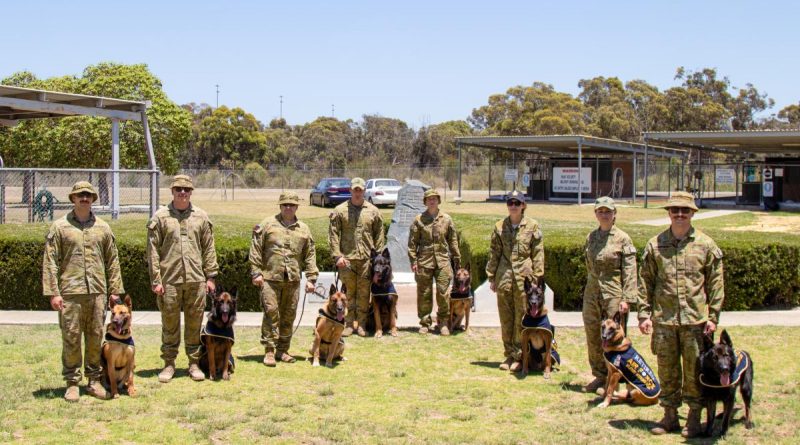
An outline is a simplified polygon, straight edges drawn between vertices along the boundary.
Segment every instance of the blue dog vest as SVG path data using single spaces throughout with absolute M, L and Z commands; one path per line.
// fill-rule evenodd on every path
M 121 339 L 113 336 L 109 333 L 107 332 L 104 337 L 104 341 L 107 342 L 114 342 L 126 345 L 132 348 L 135 348 L 135 344 L 132 336 L 131 336 L 126 339 Z
M 627 382 L 639 389 L 646 398 L 657 398 L 661 390 L 659 381 L 653 371 L 632 345 L 629 348 L 624 351 L 614 351 L 604 352 L 604 356 L 607 362 L 612 365 L 621 372 Z
M 718 384 L 713 384 L 704 380 L 703 374 L 700 374 L 699 378 L 700 382 L 703 386 L 714 388 L 726 388 L 737 385 L 744 372 L 750 365 L 747 355 L 740 351 L 737 355 L 737 364 L 732 375 L 731 376 L 729 385 L 723 385 L 719 384 L 719 377 L 716 378 Z M 708 378 L 705 380 L 713 380 Z
M 386 302 L 391 296 L 397 297 L 398 295 L 394 285 L 390 281 L 386 286 L 382 286 L 371 282 L 370 290 L 373 297 L 379 297 Z
M 533 317 L 529 314 L 525 314 L 522 320 L 521 325 L 523 331 L 529 329 L 536 329 L 543 330 L 549 333 L 552 342 L 551 355 L 556 364 L 560 365 L 560 356 L 557 350 L 557 343 L 555 339 L 555 327 L 549 322 L 549 318 L 546 314 L 539 317 Z M 532 352 L 536 352 L 535 354 L 531 354 L 535 363 L 540 363 L 543 361 L 546 350 L 546 345 L 544 345 L 538 349 L 532 349 Z

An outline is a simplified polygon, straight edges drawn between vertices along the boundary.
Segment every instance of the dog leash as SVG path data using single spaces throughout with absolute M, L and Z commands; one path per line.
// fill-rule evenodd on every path
M 309 292 L 307 290 L 304 292 L 303 301 L 301 307 L 301 313 L 296 326 L 293 331 L 292 336 L 294 336 L 299 328 L 303 317 L 304 313 L 306 298 Z M 324 286 L 320 285 L 317 285 L 312 293 L 317 295 L 323 299 L 328 298 L 324 294 Z M 319 290 L 322 289 L 322 291 Z

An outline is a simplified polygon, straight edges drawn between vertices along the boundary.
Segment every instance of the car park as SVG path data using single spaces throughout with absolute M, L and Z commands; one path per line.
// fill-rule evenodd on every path
M 351 196 L 350 191 L 350 179 L 346 178 L 323 178 L 311 191 L 309 199 L 310 204 L 325 207 L 338 204 L 348 200 Z
M 365 193 L 365 199 L 376 206 L 387 205 L 396 205 L 399 191 L 401 188 L 401 184 L 398 180 L 389 178 L 375 178 L 367 180 L 366 184 Z

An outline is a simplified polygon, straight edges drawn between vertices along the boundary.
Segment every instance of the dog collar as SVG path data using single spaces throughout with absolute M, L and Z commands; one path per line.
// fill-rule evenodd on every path
M 331 316 L 324 311 L 324 309 L 320 308 L 319 311 L 319 316 L 327 319 L 331 321 L 340 325 L 344 326 L 344 322 L 341 322 L 335 318 Z
M 234 331 L 232 326 L 221 328 L 215 326 L 211 323 L 207 323 L 203 327 L 201 332 L 201 336 L 209 336 L 222 338 L 234 342 L 235 340 L 235 336 Z
M 127 338 L 119 338 L 112 335 L 111 333 L 107 332 L 104 337 L 104 342 L 113 342 L 123 344 L 132 347 L 136 347 L 132 336 L 129 335 Z
M 704 378 L 702 372 L 699 376 L 699 381 L 703 386 L 711 388 L 729 388 L 738 384 L 738 383 L 745 371 L 750 365 L 747 355 L 741 350 L 737 355 L 737 364 L 731 379 L 730 384 L 726 385 L 708 383 Z
M 389 283 L 384 286 L 379 285 L 374 283 L 371 283 L 370 289 L 372 296 L 388 296 L 397 295 L 397 292 L 393 283 Z

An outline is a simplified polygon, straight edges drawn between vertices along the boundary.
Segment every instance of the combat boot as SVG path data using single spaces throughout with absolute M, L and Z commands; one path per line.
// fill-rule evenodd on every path
M 597 393 L 602 390 L 603 396 L 606 383 L 606 379 L 602 377 L 596 377 L 595 379 L 583 387 L 582 390 L 587 393 Z
M 264 356 L 263 363 L 264 365 L 270 367 L 274 367 L 276 366 L 276 362 L 275 353 L 272 351 L 267 351 Z
M 188 370 L 190 377 L 193 381 L 202 381 L 206 378 L 205 377 L 204 373 L 200 369 L 197 363 L 191 363 Z
M 429 330 L 430 329 L 426 326 L 421 326 L 418 331 L 420 335 L 421 334 L 424 335 L 428 334 Z
M 358 336 L 361 337 L 366 337 L 366 333 L 362 326 L 358 326 L 357 331 L 356 331 Z
M 521 362 L 517 360 L 514 360 L 510 366 L 509 369 L 510 372 L 517 372 L 520 370 L 521 366 Z
M 108 399 L 108 395 L 105 389 L 99 381 L 95 380 L 90 380 L 86 388 L 88 394 L 94 397 L 99 399 L 104 400 Z
M 685 425 L 681 432 L 681 436 L 685 438 L 693 438 L 698 436 L 701 432 L 701 425 L 700 421 L 701 409 L 697 408 L 690 408 L 687 416 L 687 420 Z
M 349 326 L 346 326 L 342 332 L 342 337 L 347 337 L 351 336 L 353 332 L 353 328 Z
M 678 431 L 680 428 L 677 412 L 677 408 L 673 407 L 664 407 L 664 417 L 660 420 L 656 426 L 650 429 L 650 432 L 655 435 L 662 435 L 671 432 Z
M 77 383 L 73 383 L 69 382 L 64 397 L 65 400 L 69 402 L 78 402 L 80 397 L 79 387 Z
M 502 371 L 507 371 L 511 368 L 510 367 L 514 362 L 513 358 L 509 357 L 507 358 L 506 358 L 504 362 L 500 364 L 499 369 Z
M 170 382 L 173 377 L 175 373 L 175 366 L 174 361 L 165 361 L 165 366 L 162 371 L 158 375 L 158 380 L 162 383 L 166 383 Z
M 443 336 L 449 336 L 450 334 L 450 332 L 447 326 L 443 325 L 441 325 L 439 329 L 440 335 Z

